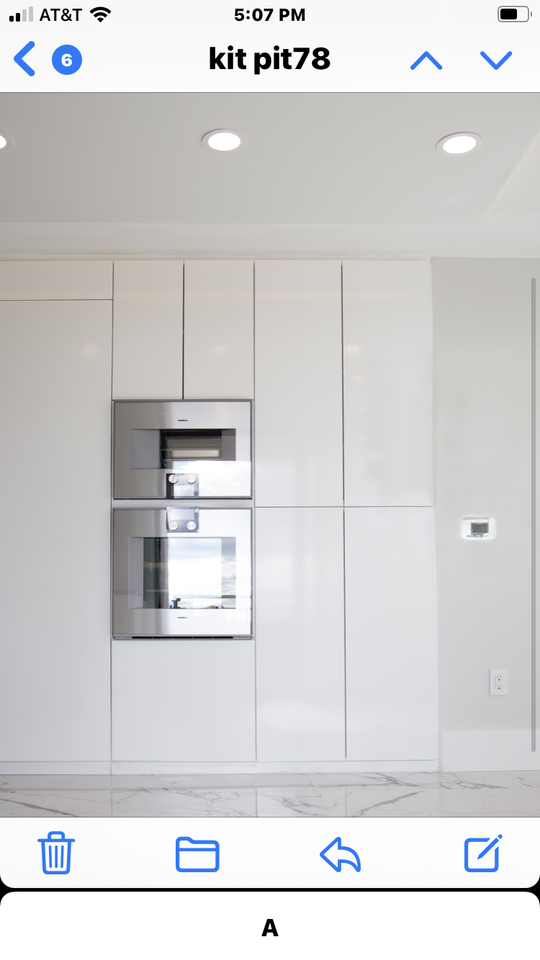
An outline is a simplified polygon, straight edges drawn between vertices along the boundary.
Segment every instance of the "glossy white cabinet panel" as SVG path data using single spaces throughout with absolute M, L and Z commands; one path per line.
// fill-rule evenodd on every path
M 118 761 L 247 761 L 255 759 L 255 706 L 254 641 L 230 640 L 113 641 L 113 670 L 112 693 L 113 715 L 113 758 Z
M 114 333 L 113 356 L 113 399 L 182 399 L 182 360 L 183 262 L 178 260 L 162 261 L 150 260 L 146 261 L 116 261 L 114 265 Z
M 431 264 L 424 261 L 365 261 L 344 261 L 343 268 L 345 485 L 345 503 L 351 506 L 432 505 L 432 339 Z
M 343 511 L 339 508 L 258 508 L 256 512 L 256 553 L 257 731 L 257 760 L 262 761 L 309 761 L 340 760 L 345 756 L 344 666 Z
M 429 508 L 350 508 L 345 510 L 346 620 L 347 652 L 347 756 L 349 760 L 381 761 L 434 759 L 436 755 L 436 601 L 433 509 Z
M 335 506 L 343 503 L 342 460 L 341 317 L 341 264 L 337 261 L 257 261 L 255 265 L 256 289 L 255 326 L 255 497 L 258 506 Z
M 103 260 L 87 261 L 76 261 L 37 260 L 33 261 L 0 261 L 0 300 L 73 300 L 112 299 L 112 262 Z
M 232 260 L 190 260 L 185 263 L 184 342 L 184 399 L 253 399 L 253 361 L 254 281 L 252 261 Z
M 1 302 L 0 307 L 0 410 L 2 438 L 2 495 L 0 505 L 2 602 L 0 606 L 0 755 L 4 761 L 100 761 L 109 759 L 110 555 L 110 433 L 111 301 Z

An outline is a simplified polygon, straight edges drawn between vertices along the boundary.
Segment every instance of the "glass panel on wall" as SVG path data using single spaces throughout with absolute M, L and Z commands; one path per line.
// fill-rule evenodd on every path
M 236 605 L 236 541 L 234 537 L 209 538 L 144 538 L 143 555 L 143 609 L 234 609 Z

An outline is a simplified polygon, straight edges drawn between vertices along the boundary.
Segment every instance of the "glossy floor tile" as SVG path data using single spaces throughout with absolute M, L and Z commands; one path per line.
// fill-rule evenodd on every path
M 477 773 L 309 773 L 192 774 L 171 776 L 153 775 L 72 775 L 5 775 L 0 777 L 0 817 L 7 817 L 330 817 L 450 817 L 481 816 L 540 817 L 540 771 Z
M 224 787 L 204 788 L 184 787 L 177 783 L 173 786 L 149 787 L 128 791 L 115 789 L 112 794 L 113 817 L 257 817 L 257 792 L 255 787 L 233 789 Z
M 87 789 L 57 789 L 53 792 L 49 789 L 42 789 L 31 790 L 25 789 L 7 792 L 0 789 L 0 817 L 112 817 L 112 793 L 106 789 L 93 790 Z
M 314 783 L 301 786 L 259 787 L 257 792 L 258 796 L 258 817 L 347 817 L 346 801 L 347 791 L 347 786 L 318 786 Z

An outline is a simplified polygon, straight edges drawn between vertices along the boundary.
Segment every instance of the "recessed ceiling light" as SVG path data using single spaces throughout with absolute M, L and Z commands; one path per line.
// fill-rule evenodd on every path
M 238 148 L 242 142 L 242 137 L 240 133 L 236 131 L 228 129 L 218 129 L 208 132 L 202 139 L 203 145 L 207 146 L 214 150 L 221 151 L 230 151 Z
M 482 139 L 478 134 L 469 132 L 461 132 L 449 135 L 440 140 L 437 144 L 437 150 L 442 153 L 452 154 L 454 155 L 467 153 L 479 147 L 482 143 Z
M 8 148 L 12 145 L 12 141 L 10 135 L 3 131 L 0 131 L 0 150 Z

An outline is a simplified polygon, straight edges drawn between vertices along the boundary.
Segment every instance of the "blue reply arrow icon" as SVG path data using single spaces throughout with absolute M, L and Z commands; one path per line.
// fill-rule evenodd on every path
M 359 873 L 361 869 L 361 864 L 357 852 L 353 849 L 342 845 L 340 837 L 336 837 L 320 854 L 321 858 L 333 868 L 337 872 L 341 872 L 342 864 L 349 864 Z
M 15 55 L 13 59 L 29 76 L 34 76 L 35 72 L 23 59 L 26 54 L 36 45 L 32 41 L 27 44 Z

